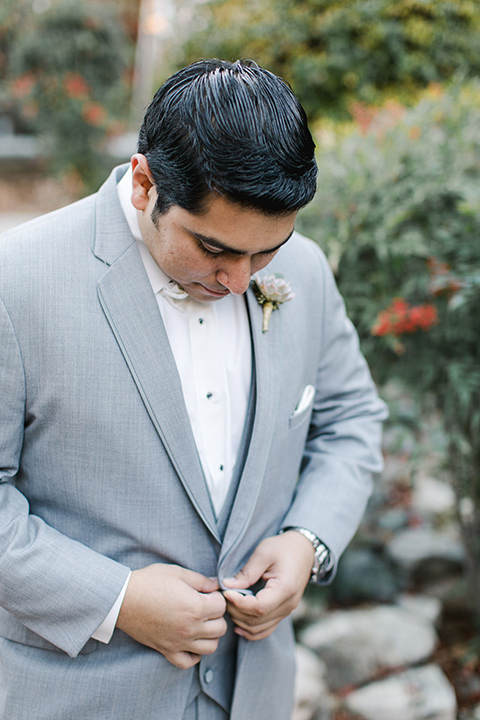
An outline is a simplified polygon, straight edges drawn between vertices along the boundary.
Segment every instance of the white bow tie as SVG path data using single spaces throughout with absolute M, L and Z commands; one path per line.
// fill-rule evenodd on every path
M 189 298 L 188 293 L 181 288 L 176 282 L 170 281 L 167 286 L 163 287 L 160 292 L 171 305 L 181 312 L 185 312 L 187 303 L 183 302 Z

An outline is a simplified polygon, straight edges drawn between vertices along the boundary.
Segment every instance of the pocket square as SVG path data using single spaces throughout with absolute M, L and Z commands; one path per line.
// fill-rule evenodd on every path
M 292 416 L 292 418 L 302 413 L 310 406 L 313 401 L 315 390 L 314 385 L 307 385 L 304 390 Z

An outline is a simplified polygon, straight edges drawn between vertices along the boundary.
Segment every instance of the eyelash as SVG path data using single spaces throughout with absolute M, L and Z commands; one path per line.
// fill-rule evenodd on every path
M 216 252 L 209 250 L 206 246 L 201 243 L 199 243 L 199 247 L 200 249 L 206 256 L 211 257 L 216 257 L 220 256 L 224 254 L 224 251 L 220 250 L 221 251 Z
M 217 257 L 221 256 L 225 254 L 225 251 L 221 250 L 220 250 L 216 252 L 209 250 L 203 243 L 199 242 L 199 247 L 202 252 L 208 257 Z M 258 254 L 266 256 L 273 255 L 276 251 L 274 250 L 270 252 L 267 252 L 260 253 Z

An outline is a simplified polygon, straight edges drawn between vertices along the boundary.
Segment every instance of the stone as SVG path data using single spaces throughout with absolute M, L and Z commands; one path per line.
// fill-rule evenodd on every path
M 399 605 L 410 612 L 416 613 L 428 620 L 436 626 L 439 624 L 442 612 L 442 602 L 439 597 L 430 596 L 421 594 L 402 594 L 398 600 Z
M 456 500 L 454 491 L 451 485 L 447 482 L 439 480 L 434 477 L 420 473 L 415 476 L 412 498 L 412 505 L 415 510 L 423 515 L 440 515 L 448 513 L 452 514 L 455 510 Z
M 423 667 L 410 669 L 398 675 L 371 684 L 358 690 L 353 691 L 345 700 L 345 704 L 348 710 L 361 715 L 366 720 L 435 720 L 456 720 L 457 705 L 454 691 L 446 677 L 438 666 L 428 665 Z
M 318 655 L 327 665 L 327 683 L 329 688 L 337 690 L 367 682 L 382 672 L 422 662 L 429 658 L 437 643 L 437 635 L 432 623 L 421 616 L 397 606 L 381 606 L 364 609 L 335 611 L 328 614 L 322 619 L 299 633 L 299 640 Z
M 325 665 L 311 650 L 297 644 L 296 649 L 296 663 L 297 667 L 295 683 L 295 705 L 292 720 L 330 720 L 331 701 L 326 684 L 326 670 Z
M 303 627 L 322 618 L 325 615 L 327 606 L 327 593 L 326 588 L 314 585 L 309 585 L 299 603 L 292 613 L 291 616 L 295 626 Z
M 394 561 L 405 571 L 411 582 L 423 585 L 437 580 L 443 577 L 457 573 L 462 569 L 465 555 L 463 546 L 458 533 L 454 528 L 447 528 L 441 532 L 430 528 L 419 527 L 401 531 L 386 544 L 386 549 Z
M 408 478 L 410 477 L 410 471 L 404 458 L 393 455 L 387 455 L 385 458 L 384 469 L 382 475 L 381 481 L 383 485 L 388 485 L 401 479 Z
M 349 549 L 342 558 L 334 581 L 331 588 L 333 599 L 343 605 L 357 604 L 361 602 L 394 602 L 401 589 L 400 581 L 392 562 L 381 553 L 367 547 L 363 548 Z
M 397 508 L 393 508 L 383 509 L 377 516 L 376 521 L 379 527 L 380 528 L 390 533 L 401 531 L 408 525 L 410 514 L 408 510 L 404 508 L 399 507 Z

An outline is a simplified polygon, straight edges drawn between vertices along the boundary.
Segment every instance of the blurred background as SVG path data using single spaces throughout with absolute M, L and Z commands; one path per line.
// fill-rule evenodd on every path
M 320 185 L 314 202 L 300 214 L 297 229 L 314 239 L 327 254 L 377 384 L 392 413 L 385 433 L 385 468 L 361 528 L 330 589 L 310 589 L 296 616 L 299 674 L 295 720 L 345 720 L 358 717 L 368 720 L 480 720 L 480 81 L 480 8 L 477 0 L 108 0 L 99 3 L 59 0 L 3 0 L 0 9 L 0 230 L 95 191 L 113 166 L 130 158 L 143 112 L 157 86 L 175 70 L 201 57 L 250 58 L 287 79 L 306 109 L 317 146 Z

